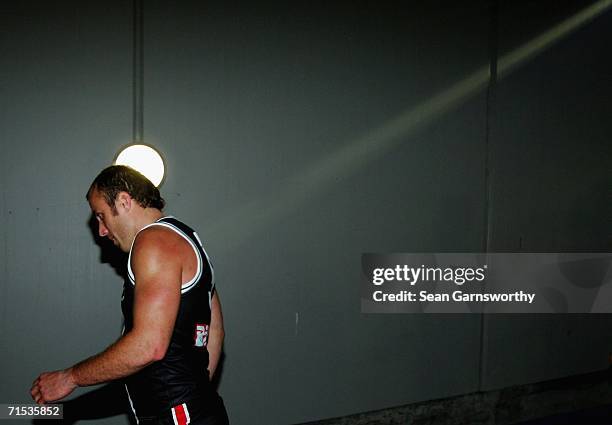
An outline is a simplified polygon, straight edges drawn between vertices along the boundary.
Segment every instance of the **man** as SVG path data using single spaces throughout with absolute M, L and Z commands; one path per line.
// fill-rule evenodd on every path
M 137 422 L 143 424 L 207 425 L 228 423 L 223 402 L 210 383 L 220 357 L 224 334 L 220 301 L 214 286 L 214 273 L 198 236 L 193 230 L 173 217 L 164 215 L 162 211 L 165 203 L 156 187 L 140 173 L 126 166 L 112 166 L 103 170 L 92 183 L 87 193 L 87 199 L 98 222 L 99 235 L 109 239 L 124 252 L 128 253 L 128 280 L 124 286 L 122 303 L 125 325 L 122 337 L 102 352 L 64 370 L 41 374 L 34 382 L 31 391 L 32 398 L 40 404 L 63 399 L 78 386 L 87 386 L 123 378 Z

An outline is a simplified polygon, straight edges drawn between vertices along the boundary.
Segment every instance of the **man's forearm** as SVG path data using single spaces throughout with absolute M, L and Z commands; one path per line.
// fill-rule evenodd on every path
M 209 365 L 208 363 L 209 378 L 212 379 L 216 370 L 219 360 L 221 355 L 224 337 L 224 330 L 211 328 L 211 330 L 208 341 L 207 348 L 209 355 Z
M 87 359 L 79 363 L 68 369 L 74 382 L 78 386 L 86 386 L 93 385 L 114 380 L 128 376 L 134 373 L 157 360 L 151 355 L 145 355 L 152 351 L 132 334 L 128 333 L 121 338 L 102 352 Z

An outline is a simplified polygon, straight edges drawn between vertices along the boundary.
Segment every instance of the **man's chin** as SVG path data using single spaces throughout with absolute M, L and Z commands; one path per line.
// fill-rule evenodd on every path
M 123 252 L 127 252 L 121 244 L 117 240 L 113 239 L 112 238 L 112 242 L 114 246 L 118 249 Z

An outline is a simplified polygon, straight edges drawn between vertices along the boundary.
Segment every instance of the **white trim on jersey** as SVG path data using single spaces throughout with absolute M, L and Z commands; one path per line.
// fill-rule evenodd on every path
M 197 258 L 197 270 L 195 276 L 189 281 L 181 285 L 181 293 L 185 293 L 189 291 L 200 278 L 202 274 L 202 265 L 203 261 L 200 253 L 192 239 L 187 236 L 181 229 L 174 225 L 170 223 L 162 222 L 156 222 L 154 224 L 163 226 L 172 229 L 185 239 L 189 243 L 196 254 Z
M 211 285 L 213 289 L 215 285 L 215 277 L 214 270 L 211 259 L 210 258 L 202 244 L 201 245 L 201 241 L 200 244 L 205 255 L 207 259 L 211 272 Z M 194 234 L 198 240 L 199 242 L 200 240 L 195 231 Z
M 139 230 L 133 240 L 130 249 L 128 257 L 128 276 L 132 284 L 135 284 L 135 278 L 131 269 L 131 255 L 135 241 L 139 233 L 148 228 L 156 224 L 161 220 L 168 218 L 175 218 L 174 216 L 168 215 L 170 216 L 166 216 L 162 217 L 155 222 L 148 225 Z
M 128 388 L 126 384 L 124 384 L 125 386 L 126 392 L 128 396 L 129 403 L 135 418 L 136 422 L 137 425 L 139 424 L 139 420 L 137 415 L 131 398 L 129 392 Z
M 203 248 L 203 246 L 202 242 L 199 237 L 197 233 L 197 232 L 194 231 L 193 234 L 194 236 L 197 240 L 200 246 Z
M 194 230 L 193 234 L 199 243 L 207 259 L 211 274 L 211 290 L 208 292 L 209 306 L 212 310 L 212 293 L 214 292 L 215 288 L 215 280 L 214 269 L 211 261 L 200 239 L 198 234 Z
M 173 421 L 174 425 L 179 425 L 178 422 L 176 415 L 175 408 L 173 408 L 175 407 L 171 408 L 172 418 L 173 416 Z
M 138 232 L 138 233 L 150 227 L 158 225 L 171 229 L 181 236 L 190 244 L 196 255 L 197 261 L 197 269 L 193 278 L 187 282 L 181 285 L 181 294 L 188 292 L 202 276 L 203 260 L 199 251 L 191 238 L 184 233 L 181 229 L 176 226 L 165 222 L 157 221 L 146 226 Z M 131 254 L 136 237 L 135 237 L 130 250 L 128 260 L 128 275 L 131 283 L 135 286 L 135 278 L 131 266 Z M 211 267 L 211 282 L 214 278 L 214 274 Z M 203 248 L 202 248 L 208 260 L 210 259 Z M 162 218 L 174 218 L 171 216 L 167 216 Z M 214 288 L 214 281 L 213 286 Z
M 191 423 L 190 422 L 190 417 L 187 406 L 184 402 L 183 404 L 184 412 L 187 420 L 187 424 Z

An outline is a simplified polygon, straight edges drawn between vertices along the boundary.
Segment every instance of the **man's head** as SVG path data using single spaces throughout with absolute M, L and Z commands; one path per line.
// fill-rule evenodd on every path
M 160 216 L 165 203 L 158 190 L 148 179 L 138 172 L 126 166 L 110 166 L 103 170 L 96 178 L 91 185 L 86 196 L 93 213 L 99 224 L 98 232 L 101 237 L 107 237 L 123 251 L 128 252 L 135 236 L 140 229 L 154 218 Z
M 129 167 L 121 165 L 114 165 L 106 168 L 95 178 L 86 194 L 88 202 L 94 189 L 103 196 L 111 209 L 115 212 L 115 203 L 117 196 L 121 192 L 127 192 L 142 208 L 154 208 L 160 210 L 164 208 L 165 202 L 161 196 L 159 190 L 143 175 L 137 171 Z

